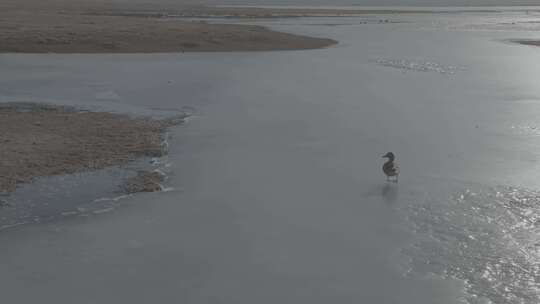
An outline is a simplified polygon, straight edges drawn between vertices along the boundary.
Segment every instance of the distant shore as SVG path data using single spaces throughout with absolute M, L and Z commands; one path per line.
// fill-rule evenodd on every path
M 47 1 L 29 0 L 7 0 L 0 5 L 0 53 L 140 53 L 206 51 L 256 51 L 312 49 L 328 47 L 338 42 L 331 39 L 310 37 L 273 31 L 264 27 L 247 25 L 216 24 L 166 17 L 173 15 L 186 14 L 190 16 L 217 14 L 222 16 L 230 14 L 231 9 L 215 9 L 215 11 L 202 7 L 180 7 L 171 4 L 171 8 L 154 5 L 111 4 L 106 1 L 87 2 L 58 0 Z M 235 11 L 244 14 L 243 10 L 239 9 Z

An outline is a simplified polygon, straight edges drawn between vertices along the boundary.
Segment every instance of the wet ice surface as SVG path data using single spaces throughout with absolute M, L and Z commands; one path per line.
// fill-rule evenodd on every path
M 467 299 L 468 303 L 536 303 L 540 297 L 540 193 L 536 191 L 508 186 L 488 187 L 480 185 L 454 185 L 464 190 L 451 194 L 448 198 L 432 197 L 427 192 L 424 200 L 408 206 L 409 217 L 420 240 L 403 251 L 410 259 L 410 270 L 416 272 L 433 273 L 466 281 Z
M 75 174 L 36 178 L 33 183 L 20 185 L 14 193 L 7 193 L 0 196 L 0 232 L 22 225 L 55 222 L 68 217 L 86 217 L 115 210 L 127 198 L 133 194 L 127 194 L 124 188 L 126 180 L 136 175 L 138 171 L 142 170 L 159 172 L 164 178 L 161 191 L 170 191 L 175 189 L 166 185 L 171 166 L 167 156 L 156 158 L 144 158 L 123 166 L 88 172 L 83 172 Z
M 97 216 L 68 216 L 69 220 L 21 226 L 1 232 L 0 262 L 0 282 L 4 298 L 13 303 L 142 303 L 157 302 L 208 303 L 481 303 L 538 303 L 540 139 L 534 129 L 540 113 L 539 49 L 502 42 L 508 39 L 527 36 L 524 31 L 471 29 L 467 25 L 489 23 L 494 17 L 488 14 L 448 14 L 399 17 L 407 23 L 367 24 L 352 20 L 307 19 L 260 22 L 278 29 L 337 39 L 340 45 L 320 51 L 205 54 L 33 56 L 7 55 L 0 56 L 0 101 L 44 100 L 131 113 L 196 110 L 197 115 L 187 126 L 171 130 L 169 185 L 177 191 L 123 198 L 122 208 L 109 209 L 107 204 Z M 381 59 L 463 68 L 450 77 L 436 70 L 402 73 L 376 63 Z M 396 154 L 402 171 L 399 184 L 385 184 L 381 171 L 381 155 L 391 150 Z M 496 16 L 508 20 L 523 18 L 514 12 Z M 59 203 L 70 205 L 70 197 Z

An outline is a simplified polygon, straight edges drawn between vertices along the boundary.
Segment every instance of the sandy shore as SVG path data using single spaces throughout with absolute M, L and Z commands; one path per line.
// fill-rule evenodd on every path
M 10 192 L 15 190 L 17 184 L 28 182 L 37 177 L 72 173 L 85 170 L 93 170 L 125 163 L 141 156 L 162 156 L 162 133 L 172 122 L 129 117 L 117 114 L 94 112 L 80 112 L 70 108 L 29 104 L 0 104 L 0 173 L 0 192 Z M 151 179 L 143 178 L 138 180 L 128 181 L 130 191 L 149 191 Z M 138 184 L 147 183 L 146 187 Z
M 104 1 L 88 2 L 53 0 L 44 5 L 43 1 L 33 0 L 7 0 L 0 5 L 0 52 L 45 53 L 132 53 L 159 52 L 212 51 L 252 51 L 310 49 L 327 47 L 336 43 L 334 40 L 309 37 L 272 31 L 264 27 L 241 25 L 220 25 L 174 19 L 162 17 L 172 15 L 205 15 L 221 12 L 218 8 L 215 12 L 196 6 L 161 5 L 123 4 L 111 3 Z M 222 14 L 228 14 L 232 9 L 223 9 Z

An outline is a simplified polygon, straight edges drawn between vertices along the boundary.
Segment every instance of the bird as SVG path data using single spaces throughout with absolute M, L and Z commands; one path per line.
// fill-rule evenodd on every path
M 383 171 L 387 177 L 387 181 L 398 182 L 399 168 L 394 162 L 395 158 L 395 155 L 391 152 L 389 152 L 382 156 L 384 158 L 388 158 L 388 161 L 384 163 L 383 167 L 382 168 Z M 395 177 L 392 180 L 391 177 Z

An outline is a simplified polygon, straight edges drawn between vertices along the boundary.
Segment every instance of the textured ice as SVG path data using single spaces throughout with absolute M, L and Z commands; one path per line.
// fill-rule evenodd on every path
M 446 200 L 438 198 L 429 198 L 423 203 L 411 206 L 410 217 L 421 240 L 404 251 L 410 258 L 412 272 L 433 273 L 464 280 L 469 293 L 467 300 L 470 304 L 485 303 L 504 304 L 512 303 L 519 304 L 528 304 L 537 303 L 540 299 L 540 192 L 519 188 L 517 187 L 476 187 L 458 192 Z
M 114 91 L 110 90 L 109 91 L 105 91 L 96 93 L 95 95 L 96 99 L 101 100 L 107 100 L 116 101 L 122 98 Z
M 432 72 L 444 74 L 453 74 L 458 71 L 463 70 L 463 68 L 461 67 L 449 65 L 443 65 L 439 63 L 435 62 L 425 61 L 414 61 L 403 59 L 398 60 L 394 59 L 379 59 L 375 62 L 381 66 L 390 67 L 403 70 L 404 71 Z
M 540 127 L 534 124 L 515 124 L 517 125 L 512 125 L 510 126 L 511 130 L 520 135 L 539 136 L 540 136 Z

